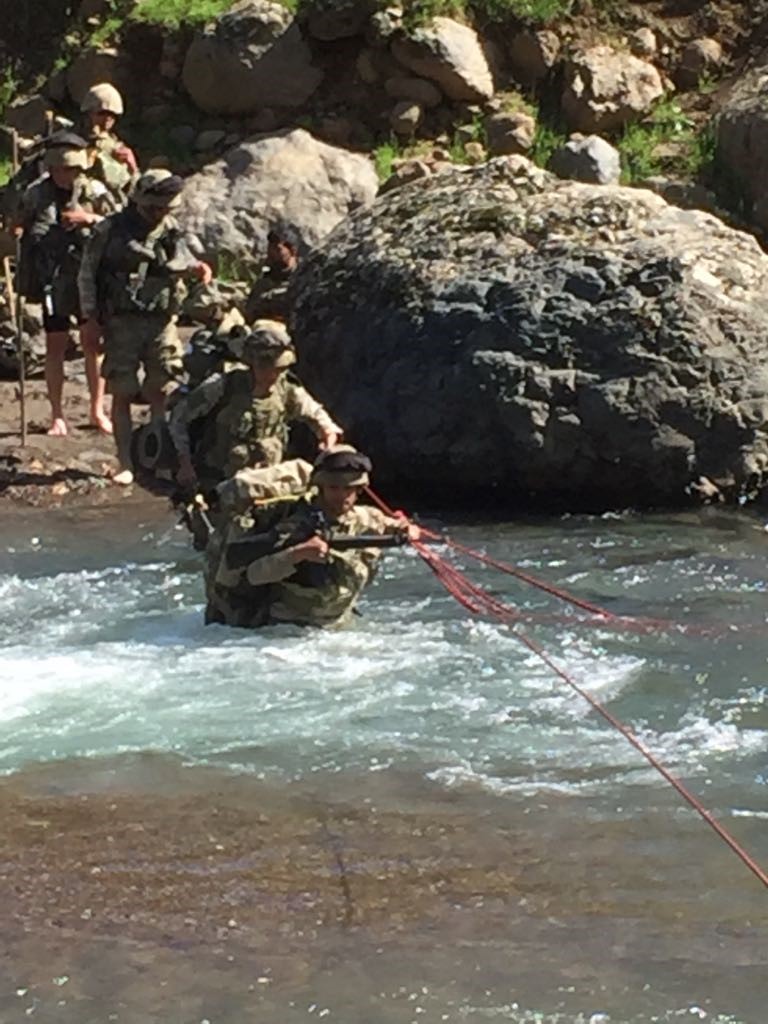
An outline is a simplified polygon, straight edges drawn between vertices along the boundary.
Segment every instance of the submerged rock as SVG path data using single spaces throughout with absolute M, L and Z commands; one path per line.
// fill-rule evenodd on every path
M 751 236 L 732 230 L 707 213 L 680 210 L 649 191 L 560 180 L 514 155 L 471 169 L 456 169 L 402 186 L 345 221 L 302 263 L 296 276 L 293 326 L 304 376 L 357 443 L 374 455 L 380 476 L 414 488 L 443 488 L 455 495 L 492 487 L 505 503 L 581 508 L 684 503 L 689 485 L 703 475 L 738 494 L 764 483 L 768 460 L 768 260 Z

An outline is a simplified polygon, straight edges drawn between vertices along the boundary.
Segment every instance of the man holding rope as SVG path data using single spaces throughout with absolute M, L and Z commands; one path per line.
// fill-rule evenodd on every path
M 388 515 L 370 506 L 357 504 L 363 489 L 368 486 L 372 463 L 365 455 L 343 444 L 322 453 L 316 461 L 309 482 L 317 493 L 309 498 L 287 503 L 267 533 L 256 509 L 251 539 L 265 538 L 265 545 L 251 558 L 238 558 L 238 549 L 250 535 L 240 519 L 232 522 L 221 545 L 209 552 L 208 579 L 209 602 L 206 621 L 253 627 L 278 623 L 320 626 L 340 625 L 348 620 L 362 591 L 372 579 L 382 552 L 376 538 L 396 537 L 405 542 L 419 540 L 420 529 L 403 518 Z M 370 537 L 372 546 L 343 548 L 345 540 Z M 340 542 L 336 548 L 332 537 Z

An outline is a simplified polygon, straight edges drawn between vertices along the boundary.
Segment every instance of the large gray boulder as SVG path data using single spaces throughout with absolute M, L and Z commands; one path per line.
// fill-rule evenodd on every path
M 303 105 L 318 87 L 323 75 L 311 62 L 311 54 L 298 25 L 285 6 L 265 0 L 242 0 L 196 34 L 185 58 L 182 74 L 183 84 L 196 106 L 207 113 L 236 115 L 249 114 L 265 107 L 297 107 Z
M 222 157 L 188 179 L 183 190 L 179 219 L 183 227 L 198 238 L 202 251 L 213 257 L 226 253 L 238 263 L 258 263 L 263 255 L 265 237 L 271 223 L 277 220 L 292 226 L 306 247 L 314 245 L 352 211 L 373 201 L 379 184 L 375 170 L 369 158 L 321 142 L 302 129 L 282 131 L 270 136 L 254 136 L 226 152 Z
M 724 102 L 716 122 L 717 157 L 741 192 L 748 208 L 751 221 L 764 232 L 768 232 L 768 51 L 759 66 L 738 80 Z
M 644 190 L 561 181 L 524 158 L 511 155 L 476 168 L 458 168 L 401 187 L 348 219 L 300 266 L 295 283 L 293 331 L 298 343 L 302 374 L 354 441 L 373 455 L 381 480 L 462 497 L 492 487 L 499 503 L 580 508 L 684 503 L 687 488 L 702 475 L 737 494 L 765 482 L 768 454 L 768 259 L 751 236 L 731 229 L 707 213 L 683 211 Z
M 492 76 L 481 42 L 473 29 L 450 18 L 438 16 L 425 25 L 394 41 L 391 48 L 393 56 L 405 67 L 419 76 L 434 81 L 448 98 L 457 101 L 478 102 L 491 98 L 494 92 Z
M 663 96 L 664 88 L 659 71 L 651 63 L 605 45 L 598 45 L 572 55 L 566 71 L 566 83 L 562 98 L 562 110 L 569 127 L 575 131 L 598 134 L 616 130 L 642 117 Z

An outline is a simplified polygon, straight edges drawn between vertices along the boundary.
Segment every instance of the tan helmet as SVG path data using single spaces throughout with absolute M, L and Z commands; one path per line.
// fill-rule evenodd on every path
M 44 166 L 48 169 L 57 167 L 87 169 L 89 165 L 89 161 L 86 140 L 74 133 L 64 129 L 53 134 L 47 141 L 43 159 Z
M 181 201 L 181 193 L 184 184 L 183 179 L 162 168 L 153 168 L 143 173 L 138 179 L 131 194 L 131 199 L 139 206 L 145 206 L 164 207 L 170 209 L 178 207 Z
M 234 327 L 229 335 L 228 342 L 231 351 L 236 358 L 245 362 L 271 366 L 283 370 L 296 362 L 296 355 L 287 328 L 279 321 L 268 319 L 258 319 L 249 327 Z
M 81 102 L 80 109 L 82 113 L 97 112 L 107 112 L 116 116 L 122 115 L 124 111 L 123 100 L 118 90 L 111 83 L 100 83 L 91 87 L 85 94 Z
M 348 445 L 338 445 L 321 453 L 315 461 L 310 481 L 313 486 L 336 485 L 351 487 L 364 487 L 369 485 L 372 468 L 371 461 L 367 456 Z

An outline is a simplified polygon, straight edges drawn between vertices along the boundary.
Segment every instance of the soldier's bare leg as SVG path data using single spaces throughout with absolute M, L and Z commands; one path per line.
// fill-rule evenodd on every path
M 119 465 L 119 471 L 114 477 L 114 482 L 125 486 L 131 484 L 134 480 L 131 453 L 132 422 L 131 413 L 131 396 L 117 394 L 113 395 L 112 415 L 112 421 Z
M 144 395 L 150 405 L 151 419 L 161 418 L 165 415 L 166 397 L 165 393 L 162 389 L 156 388 L 150 388 L 145 385 L 143 389 Z
M 69 333 L 64 331 L 46 333 L 45 377 L 48 396 L 51 407 L 51 425 L 47 433 L 52 436 L 66 436 L 68 432 L 63 410 L 64 359 L 69 342 Z
M 104 406 L 105 396 L 105 381 L 101 374 L 101 328 L 97 321 L 91 319 L 80 325 L 80 338 L 85 360 L 85 368 L 90 398 L 90 423 L 105 434 L 113 434 L 113 429 L 111 420 L 106 414 Z

